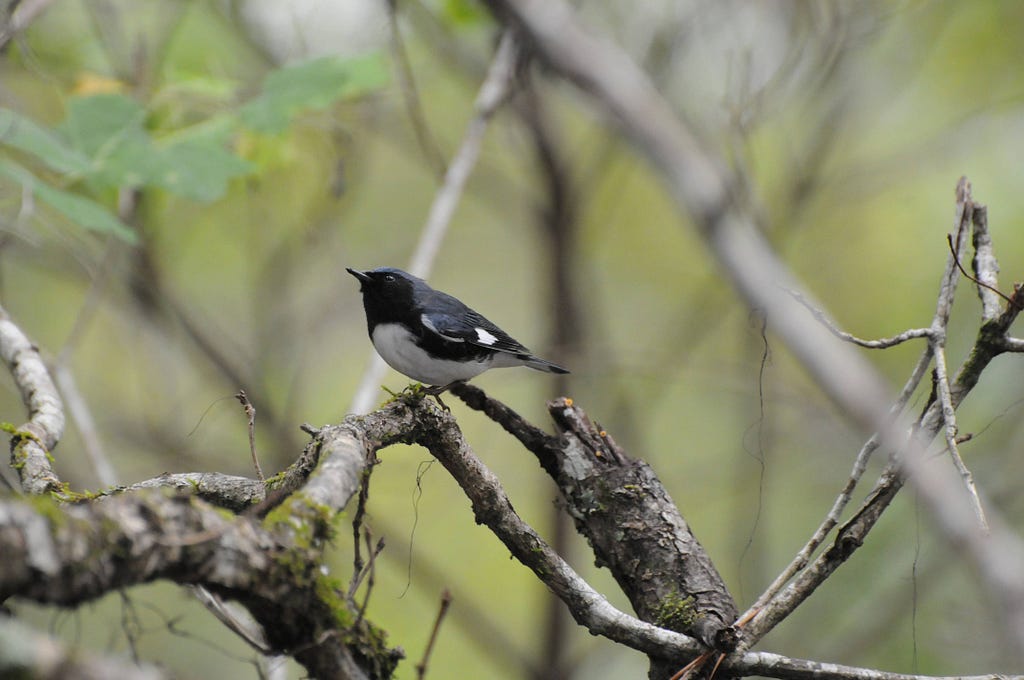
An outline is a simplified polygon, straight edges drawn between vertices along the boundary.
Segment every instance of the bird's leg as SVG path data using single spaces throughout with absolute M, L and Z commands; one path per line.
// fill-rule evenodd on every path
M 456 380 L 442 386 L 426 386 L 422 389 L 424 393 L 433 396 L 445 412 L 450 412 L 450 408 L 442 401 L 440 395 L 456 384 L 465 381 Z

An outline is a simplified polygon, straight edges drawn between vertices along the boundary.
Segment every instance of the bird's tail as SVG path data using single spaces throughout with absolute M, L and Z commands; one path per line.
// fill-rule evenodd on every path
M 536 370 L 558 374 L 569 374 L 570 371 L 558 365 L 534 355 L 525 354 L 527 355 L 518 355 L 518 358 L 522 360 L 525 365 Z

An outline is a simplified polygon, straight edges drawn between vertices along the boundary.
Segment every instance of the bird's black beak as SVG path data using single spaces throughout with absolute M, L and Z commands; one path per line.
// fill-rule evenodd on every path
M 368 274 L 362 271 L 356 270 L 352 268 L 346 268 L 346 271 L 351 274 L 359 280 L 361 284 L 365 284 L 370 282 L 371 278 Z

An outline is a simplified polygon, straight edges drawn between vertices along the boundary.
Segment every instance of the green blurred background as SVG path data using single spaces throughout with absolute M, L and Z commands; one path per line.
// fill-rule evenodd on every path
M 343 269 L 407 264 L 440 181 L 434 158 L 414 132 L 393 27 L 413 73 L 429 148 L 449 159 L 460 142 L 496 39 L 495 25 L 475 4 L 456 2 L 386 2 L 55 1 L 0 54 L 0 108 L 0 301 L 54 363 L 72 377 L 120 484 L 185 470 L 251 475 L 244 417 L 231 395 L 244 386 L 256 404 L 258 443 L 265 471 L 280 471 L 302 450 L 300 423 L 335 423 L 344 416 L 371 355 L 357 284 Z M 852 431 L 770 333 L 733 293 L 647 167 L 577 93 L 538 71 L 531 75 L 532 90 L 571 189 L 569 217 L 550 227 L 551 185 L 520 107 L 508 106 L 495 118 L 429 281 L 465 300 L 536 351 L 573 368 L 567 385 L 530 371 L 494 371 L 474 382 L 542 425 L 546 402 L 561 386 L 632 454 L 651 462 L 743 607 L 751 603 L 818 525 L 845 479 L 865 433 Z M 1023 275 L 1024 3 L 979 0 L 972 2 L 715 2 L 585 3 L 584 18 L 638 59 L 706 144 L 723 152 L 749 191 L 743 197 L 768 237 L 844 328 L 865 338 L 929 324 L 945 260 L 957 179 L 966 173 L 988 212 L 1006 288 Z M 428 678 L 643 677 L 645 658 L 568 624 L 556 657 L 548 655 L 550 595 L 474 518 L 460 490 L 421 448 L 386 449 L 373 476 L 369 525 L 387 540 L 367 613 L 409 654 L 398 677 L 414 677 L 444 587 L 455 597 Z M 905 491 L 859 553 L 758 648 L 796 656 L 924 674 L 1018 672 L 983 590 Z M 13 604 L 42 628 L 102 652 L 137 653 L 186 677 L 258 677 L 256 656 L 177 587 L 157 583 L 68 612 Z M 961 409 L 960 431 L 978 434 L 962 449 L 989 503 L 1019 525 L 1024 363 L 1001 356 Z M 533 460 L 493 423 L 448 399 L 470 443 L 504 483 L 519 513 L 545 536 L 555 536 L 554 490 Z M 78 490 L 105 486 L 74 422 L 56 453 L 58 472 Z M 958 366 L 978 326 L 977 296 L 963 285 L 951 328 L 949 360 Z M 574 567 L 621 608 L 629 606 L 582 542 L 571 535 L 563 550 Z M 870 356 L 895 387 L 901 385 L 924 345 L 907 345 Z M 66 218 L 60 201 L 70 195 L 91 200 L 128 225 Z M 67 168 L 46 157 L 31 124 L 74 149 Z M 345 516 L 331 562 L 335 574 L 348 578 L 352 543 Z M 18 423 L 24 409 L 7 378 L 0 417 Z M 569 300 L 577 320 L 568 336 L 555 324 Z M 567 300 L 552 288 L 559 265 L 568 272 Z M 384 384 L 398 390 L 408 381 L 390 370 Z

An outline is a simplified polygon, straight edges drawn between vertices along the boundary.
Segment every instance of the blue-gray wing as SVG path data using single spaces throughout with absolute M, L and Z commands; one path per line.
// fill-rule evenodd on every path
M 423 313 L 421 317 L 423 324 L 428 330 L 451 342 L 464 342 L 471 345 L 487 349 L 515 354 L 529 354 L 529 350 L 491 322 L 471 309 L 466 308 L 464 312 L 453 314 L 438 312 Z

